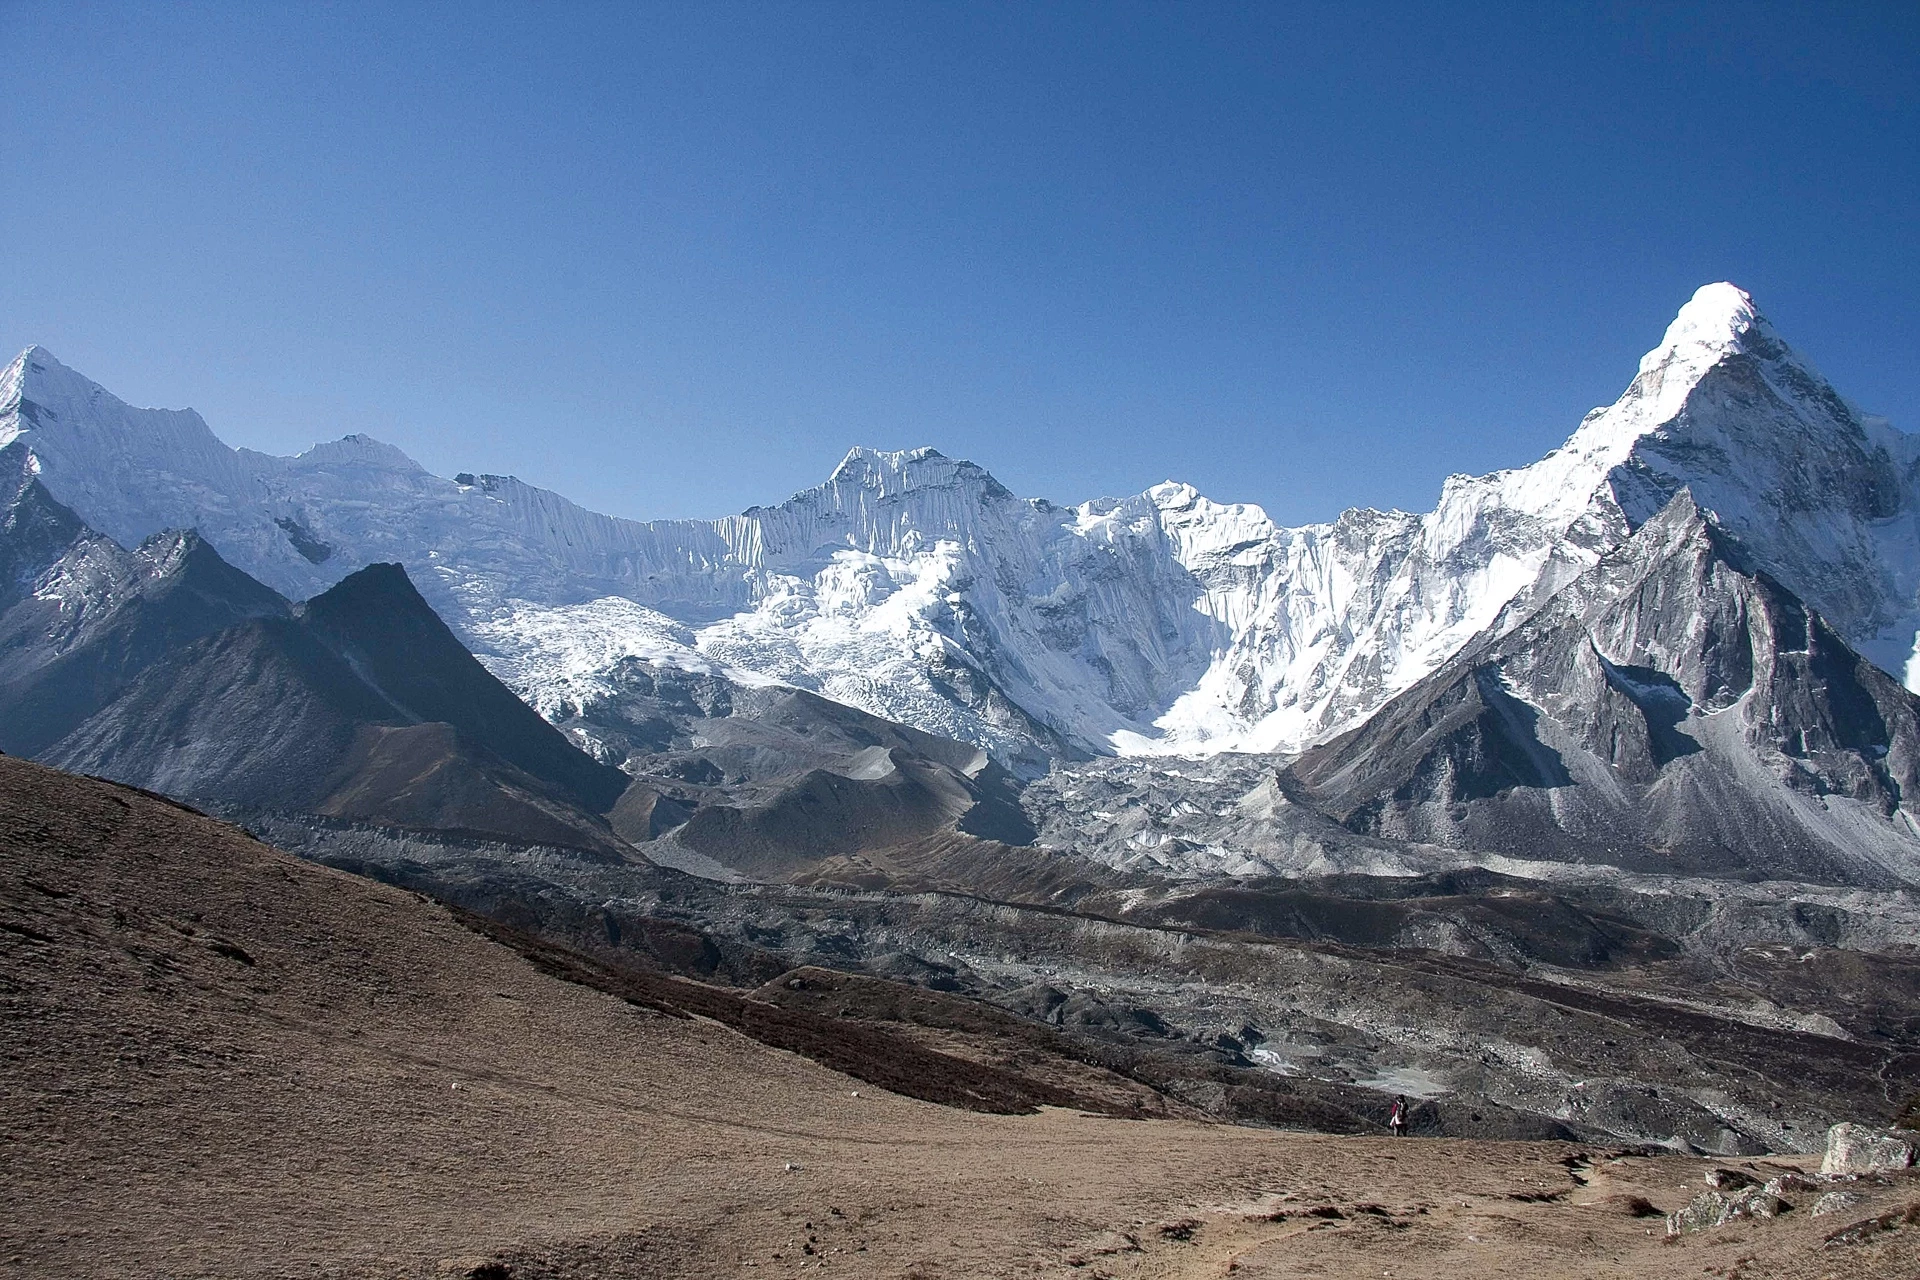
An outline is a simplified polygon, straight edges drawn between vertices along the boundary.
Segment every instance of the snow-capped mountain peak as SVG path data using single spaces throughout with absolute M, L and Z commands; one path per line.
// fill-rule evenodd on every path
M 402 450 L 361 433 L 345 435 L 337 440 L 317 444 L 290 460 L 294 466 L 311 469 L 344 466 L 364 467 L 402 472 L 425 474 L 424 468 Z
M 1561 448 L 1525 468 L 1448 479 L 1431 513 L 1352 511 L 1327 524 L 1282 528 L 1257 506 L 1215 503 L 1179 482 L 1070 507 L 1016 497 L 980 466 L 930 450 L 851 449 L 824 483 L 778 504 L 711 521 L 636 522 L 600 515 L 511 477 L 433 477 L 396 448 L 356 435 L 287 459 L 226 447 L 193 412 L 133 409 L 32 347 L 0 376 L 0 444 L 25 439 L 50 494 L 127 547 L 161 529 L 197 527 L 222 556 L 294 599 L 314 594 L 370 561 L 403 561 L 430 602 L 504 679 L 546 712 L 600 695 L 601 673 L 628 658 L 752 681 L 787 681 L 1039 767 L 1038 749 L 1144 752 L 1302 749 L 1352 725 L 1485 633 L 1514 626 L 1686 488 L 1770 571 L 1883 667 L 1903 667 L 1920 624 L 1914 440 L 1858 413 L 1780 340 L 1744 291 L 1714 283 L 1693 295 L 1615 404 L 1590 412 Z
M 1725 282 L 1702 286 L 1679 312 L 1658 345 L 1641 358 L 1635 378 L 1617 402 L 1590 411 L 1565 443 L 1535 464 L 1485 477 L 1450 476 L 1442 507 L 1453 490 L 1492 486 L 1496 502 L 1556 525 L 1569 526 L 1591 511 L 1596 491 L 1614 469 L 1628 462 L 1637 443 L 1669 426 L 1708 373 L 1730 357 L 1746 353 L 1749 332 L 1766 332 L 1765 323 L 1746 292 Z
M 801 565 L 827 545 L 846 545 L 874 555 L 912 554 L 942 535 L 965 543 L 978 535 L 983 514 L 1006 504 L 1025 507 L 985 469 L 969 461 L 950 458 L 929 447 L 893 452 L 857 447 L 849 452 L 823 485 L 800 492 L 778 507 L 750 509 L 744 516 L 756 523 L 759 542 L 767 564 Z
M 909 450 L 889 451 L 856 445 L 850 449 L 828 478 L 826 486 L 853 485 L 873 489 L 883 494 L 891 495 L 922 487 L 947 487 L 961 477 L 981 476 L 992 482 L 983 469 L 968 461 L 948 458 L 932 447 L 921 447 Z
M 1737 348 L 1750 330 L 1768 327 L 1749 294 L 1730 282 L 1718 282 L 1701 286 L 1676 315 L 1664 334 L 1661 344 L 1642 358 L 1640 370 L 1646 372 L 1685 352 L 1702 351 L 1718 356 Z

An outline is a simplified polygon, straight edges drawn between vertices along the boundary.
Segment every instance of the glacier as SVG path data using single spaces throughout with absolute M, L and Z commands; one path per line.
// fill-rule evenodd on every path
M 1012 494 L 980 466 L 932 451 L 851 450 L 825 483 L 777 504 L 714 520 L 636 521 L 601 515 L 507 475 L 435 476 L 389 445 L 355 434 L 289 458 L 227 447 L 194 411 L 133 408 L 34 346 L 0 374 L 0 447 L 25 439 L 44 486 L 91 526 L 130 547 L 165 529 L 195 529 L 227 559 L 292 599 L 315 595 L 372 561 L 404 562 L 426 598 L 493 672 L 553 720 L 606 691 L 606 673 L 626 657 L 751 684 L 790 683 L 918 728 L 977 744 L 1028 775 L 1063 756 L 1298 752 L 1343 733 L 1483 635 L 1508 629 L 1624 540 L 1683 488 L 1869 659 L 1914 685 L 1920 677 L 1920 443 L 1850 404 L 1782 341 L 1745 292 L 1725 282 L 1702 287 L 1678 314 L 1616 403 L 1590 412 L 1563 446 L 1531 465 L 1480 477 L 1450 476 L 1433 512 L 1350 510 L 1329 523 L 1283 528 L 1254 505 L 1214 503 L 1184 483 L 1068 506 Z

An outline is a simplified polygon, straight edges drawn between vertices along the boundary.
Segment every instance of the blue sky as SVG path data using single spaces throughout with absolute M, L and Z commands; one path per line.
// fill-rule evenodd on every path
M 1611 400 L 1697 284 L 1734 279 L 1851 398 L 1920 430 L 1920 5 L 1821 6 L 784 4 L 229 6 L 0 4 L 10 72 L 1 130 L 0 344 L 39 343 L 130 401 L 198 408 L 227 441 L 285 453 L 356 430 L 397 443 L 434 470 L 511 472 L 599 509 L 639 517 L 722 514 L 817 483 L 849 445 L 931 446 L 984 464 L 1015 490 L 1071 502 L 1178 478 L 1297 523 L 1357 504 L 1428 508 L 1444 474 L 1525 463 L 1558 443 L 1590 406 Z

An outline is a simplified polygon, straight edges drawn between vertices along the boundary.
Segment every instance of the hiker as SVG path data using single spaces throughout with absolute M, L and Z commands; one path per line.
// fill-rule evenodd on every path
M 1404 1137 L 1407 1123 L 1407 1103 L 1404 1096 L 1397 1096 L 1391 1108 L 1387 1123 L 1390 1130 L 1395 1137 Z

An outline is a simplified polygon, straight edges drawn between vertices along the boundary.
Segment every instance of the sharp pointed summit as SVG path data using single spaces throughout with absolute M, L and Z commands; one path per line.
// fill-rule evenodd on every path
M 1643 361 L 1643 366 L 1664 352 L 1697 345 L 1724 351 L 1736 346 L 1748 331 L 1766 325 L 1750 294 L 1730 282 L 1718 282 L 1702 286 L 1678 312 L 1666 331 L 1660 346 Z
M 1394 699 L 1354 732 L 1307 754 L 1288 769 L 1290 793 L 1361 835 L 1571 862 L 1599 861 L 1653 873 L 1744 874 L 1842 884 L 1909 884 L 1920 867 L 1912 805 L 1920 771 L 1920 703 L 1850 649 L 1825 620 L 1762 572 L 1684 489 L 1631 537 L 1509 634 L 1482 644 Z

